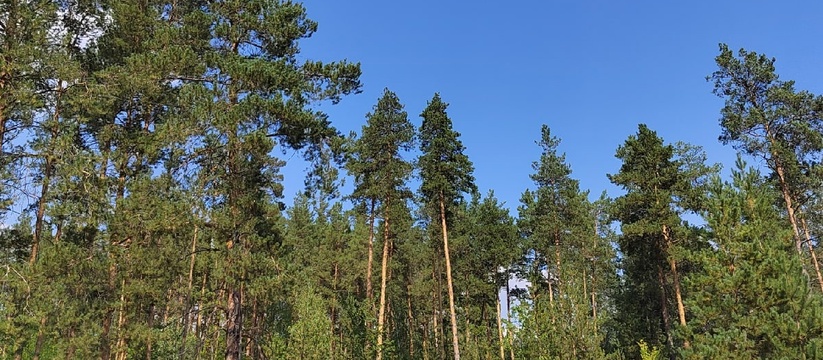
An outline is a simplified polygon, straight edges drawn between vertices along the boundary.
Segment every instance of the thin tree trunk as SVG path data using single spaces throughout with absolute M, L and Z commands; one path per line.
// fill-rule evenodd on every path
M 423 327 L 424 327 L 423 331 L 422 342 L 423 360 L 429 360 L 429 344 L 427 340 L 429 336 L 429 333 L 428 326 L 424 321 Z
M 500 360 L 505 360 L 505 348 L 503 334 L 501 305 L 500 301 L 499 296 L 497 296 L 496 303 L 496 307 L 497 325 L 498 329 L 499 349 Z
M 152 360 L 152 348 L 153 344 L 152 339 L 152 333 L 154 324 L 155 310 L 155 306 L 153 303 L 149 308 L 149 314 L 147 323 L 148 331 L 146 343 L 146 347 L 145 358 L 147 360 Z M 122 360 L 126 359 L 125 352 Z
M 456 317 L 452 276 L 450 257 L 450 252 L 448 242 L 448 235 L 445 210 L 445 201 L 443 193 L 441 191 L 439 201 L 441 226 L 444 248 L 444 252 L 446 268 L 447 281 L 449 300 L 453 348 L 455 360 L 460 360 L 460 355 Z
M 111 326 L 114 309 L 109 305 L 104 314 L 102 322 L 102 329 L 100 337 L 100 356 L 101 360 L 110 360 L 111 356 L 111 350 L 109 340 Z M 112 262 L 109 267 L 109 272 L 108 287 L 110 292 L 113 293 L 116 291 L 114 283 L 116 275 L 116 268 L 115 261 L 112 260 Z
M 240 360 L 241 344 L 241 333 L 242 325 L 241 321 L 242 317 L 241 304 L 241 294 L 239 290 L 232 287 L 227 291 L 228 303 L 226 314 L 226 345 L 225 360 Z
M 203 312 L 205 311 L 204 306 L 205 292 L 207 281 L 207 273 L 204 273 L 201 288 L 200 297 L 198 303 L 198 308 L 195 326 L 194 330 L 197 337 L 197 342 L 195 348 L 195 359 L 199 359 L 201 350 L 204 344 L 206 336 L 206 331 L 202 328 L 207 327 L 203 325 Z
M 671 256 L 666 254 L 672 276 L 678 312 L 679 322 L 681 326 L 686 327 L 685 307 L 682 298 L 681 287 L 679 279 L 679 274 L 677 268 L 676 260 Z M 670 229 L 665 225 L 663 225 L 662 229 L 667 248 L 671 248 L 672 244 L 672 240 L 670 236 Z M 683 346 L 687 349 L 690 348 L 690 344 L 688 340 L 684 340 Z
M 186 356 L 186 346 L 187 338 L 192 322 L 191 312 L 193 304 L 192 297 L 193 299 L 193 282 L 196 248 L 198 233 L 198 226 L 195 224 L 192 241 L 190 259 L 190 270 L 188 276 L 188 280 L 186 296 L 187 297 L 184 312 L 184 326 L 182 332 L 180 349 L 178 355 L 180 360 L 184 360 Z
M 126 322 L 125 309 L 126 305 L 125 288 L 126 281 L 123 278 L 121 286 L 120 308 L 118 314 L 118 325 L 117 330 L 118 338 L 117 342 L 116 349 L 115 359 L 120 360 L 125 360 L 127 352 L 126 345 L 126 333 L 125 326 Z
M 509 282 L 511 275 L 508 267 L 506 273 L 507 274 L 506 285 L 506 292 L 507 314 L 507 320 L 511 323 L 511 304 L 510 287 Z M 513 360 L 515 359 L 514 353 L 513 338 L 513 334 L 512 330 L 507 326 L 506 331 L 509 342 L 510 358 Z
M 48 198 L 49 185 L 54 168 L 52 156 L 46 150 L 42 182 L 40 196 L 38 200 L 38 208 L 36 213 L 35 226 L 35 231 L 33 235 L 32 248 L 29 262 L 32 266 L 37 258 L 42 237 L 45 211 Z M 52 139 L 56 139 L 59 131 L 59 122 L 61 106 L 61 100 L 63 92 L 62 81 L 58 81 L 55 102 L 55 112 L 52 118 L 53 122 L 52 126 L 50 130 Z
M 663 321 L 664 329 L 667 338 L 667 342 L 670 350 L 674 350 L 674 344 L 673 337 L 671 331 L 670 317 L 668 309 L 667 298 L 665 288 L 666 280 L 663 269 L 658 263 L 657 267 L 658 273 L 658 280 L 660 289 L 661 299 L 661 313 Z
M 337 341 L 335 331 L 335 327 L 339 320 L 338 319 L 339 316 L 335 305 L 332 305 L 330 311 L 331 327 L 330 331 L 331 335 L 330 350 L 331 350 L 332 358 L 336 358 L 335 357 L 337 353 L 336 348 L 338 347 L 342 347 L 342 342 L 336 344 Z M 333 268 L 333 294 L 334 304 L 338 303 L 337 297 L 338 292 L 339 270 L 339 264 L 335 261 Z
M 382 258 L 381 269 L 381 279 L 380 302 L 378 318 L 378 324 L 377 353 L 376 360 L 381 360 L 383 352 L 383 345 L 386 303 L 386 289 L 387 284 L 390 241 L 389 220 L 389 203 L 388 198 L 385 203 L 386 211 L 385 209 L 384 230 L 384 238 Z
M 436 276 L 437 291 L 436 294 L 436 303 L 434 308 L 435 312 L 435 338 L 436 356 L 439 358 L 445 358 L 445 338 L 442 317 L 443 312 L 442 308 L 443 300 L 442 287 L 443 289 L 442 281 L 442 277 L 438 267 L 439 263 L 440 263 L 438 254 L 436 250 L 435 253 L 436 258 L 433 261 L 433 276 Z
M 772 160 L 774 163 L 774 169 L 778 177 L 781 193 L 784 199 L 788 217 L 793 229 L 796 250 L 799 254 L 802 253 L 801 241 L 801 236 L 794 207 L 793 201 L 785 175 L 785 171 L 780 157 L 773 148 L 775 141 L 770 128 L 766 125 L 765 131 L 772 153 Z
M 814 248 L 812 244 L 811 237 L 806 221 L 805 217 L 801 217 L 801 222 L 805 236 L 807 246 L 811 256 L 812 263 L 813 263 L 816 274 L 821 291 L 823 291 L 823 278 Z
M 374 306 L 373 297 L 372 272 L 373 266 L 373 254 L 374 250 L 373 248 L 374 234 L 375 212 L 375 206 L 376 200 L 372 199 L 371 201 L 369 223 L 368 252 L 368 256 L 366 272 L 366 295 L 368 300 L 372 307 Z
M 435 302 L 432 307 L 432 313 L 433 325 L 432 327 L 434 335 L 433 339 L 435 348 L 435 357 L 440 357 L 439 339 L 438 309 L 439 298 L 434 292 L 432 297 Z M 433 283 L 438 285 L 436 274 L 435 265 L 432 268 Z
M 76 351 L 76 347 L 74 343 L 74 339 L 76 335 L 76 333 L 74 327 L 71 327 L 68 334 L 69 342 L 69 344 L 66 350 L 65 359 L 68 360 L 72 360 L 75 352 Z
M 24 351 L 26 342 L 25 341 L 21 341 L 23 342 L 19 343 L 17 348 L 15 351 L 14 356 L 14 360 L 22 360 L 22 358 Z
M 406 287 L 407 303 L 408 330 L 409 342 L 409 355 L 414 359 L 414 327 L 415 323 L 412 309 L 411 296 L 411 286 L 407 283 Z
M 46 327 L 47 317 L 43 315 L 40 320 L 38 332 L 36 339 L 34 351 L 32 355 L 32 360 L 39 360 L 42 347 L 44 341 L 45 325 Z

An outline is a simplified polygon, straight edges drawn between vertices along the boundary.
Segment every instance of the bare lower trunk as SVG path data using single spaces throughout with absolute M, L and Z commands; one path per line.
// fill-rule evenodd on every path
M 658 273 L 658 279 L 661 297 L 661 313 L 664 327 L 664 331 L 666 335 L 667 339 L 667 343 L 670 351 L 674 349 L 674 344 L 673 337 L 671 331 L 670 315 L 669 315 L 666 292 L 665 290 L 666 280 L 663 269 L 658 263 L 657 267 Z
M 796 250 L 798 253 L 802 253 L 802 239 L 795 211 L 795 205 L 789 189 L 788 181 L 785 176 L 785 171 L 780 156 L 772 149 L 772 159 L 774 163 L 774 168 L 775 172 L 778 176 L 779 183 L 782 195 L 786 206 L 787 214 L 793 230 Z M 774 137 L 768 125 L 766 128 L 766 135 L 770 145 L 774 146 Z
M 433 313 L 432 314 L 433 325 L 432 327 L 434 335 L 433 339 L 434 341 L 435 357 L 440 357 L 439 339 L 438 308 L 439 308 L 438 304 L 433 304 L 432 309 Z M 433 282 L 437 284 L 435 273 L 434 266 L 432 272 L 433 278 Z M 439 298 L 436 294 L 432 294 L 433 301 L 439 302 Z
M 812 244 L 811 237 L 805 218 L 801 217 L 801 222 L 805 236 L 805 241 L 808 249 L 810 253 L 812 262 L 814 267 L 819 285 L 823 292 L 823 276 L 821 273 L 820 267 L 814 248 Z
M 126 340 L 125 333 L 126 335 L 125 324 L 126 320 L 125 311 L 126 302 L 125 293 L 125 280 L 124 278 L 121 285 L 121 289 L 120 308 L 118 314 L 118 319 L 117 330 L 118 338 L 116 347 L 115 360 L 125 360 L 127 352 L 126 345 Z
M 47 150 L 44 156 L 45 160 L 41 188 L 41 192 L 38 201 L 38 205 L 35 222 L 35 231 L 33 235 L 32 248 L 29 262 L 33 265 L 37 258 L 42 237 L 43 231 L 45 210 L 48 198 L 49 185 L 54 168 L 52 157 Z M 63 92 L 62 81 L 57 81 L 58 87 L 56 93 L 55 111 L 52 117 L 53 123 L 50 130 L 52 141 L 58 137 L 61 105 L 61 100 Z
M 76 334 L 74 328 L 72 327 L 69 331 L 68 336 L 69 340 L 69 344 L 66 350 L 65 359 L 68 360 L 72 360 L 75 352 L 76 351 L 76 347 L 74 344 L 74 339 Z
M 458 333 L 455 307 L 450 255 L 448 240 L 448 234 L 445 210 L 445 200 L 441 192 L 439 201 L 440 209 L 440 217 L 444 248 L 444 254 L 446 266 L 447 283 L 449 300 L 451 324 L 454 359 L 459 360 L 460 358 L 460 354 L 458 338 Z
M 501 360 L 505 360 L 505 348 L 503 335 L 502 320 L 501 305 L 499 295 L 496 300 L 496 312 L 498 332 L 499 348 L 499 354 Z
M 684 327 L 686 326 L 685 308 L 682 298 L 681 287 L 679 279 L 679 273 L 678 273 L 676 260 L 671 256 L 667 254 L 667 260 L 669 264 L 672 277 L 675 294 L 676 303 L 677 303 L 678 316 L 680 325 Z M 672 244 L 669 228 L 665 225 L 663 225 L 662 229 L 667 248 L 671 248 Z M 690 348 L 690 343 L 686 339 L 683 344 L 684 348 Z
M 146 343 L 146 347 L 145 358 L 147 360 L 152 360 L 152 349 L 153 345 L 152 336 L 151 337 L 154 324 L 155 310 L 155 305 L 150 305 L 147 323 L 148 331 Z M 125 355 L 123 359 L 125 360 Z
M 230 288 L 227 293 L 228 299 L 228 304 L 226 314 L 226 345 L 225 360 L 240 360 L 241 344 L 241 335 L 242 325 L 241 321 L 242 317 L 241 302 L 241 295 L 239 289 Z
M 186 348 L 187 338 L 192 322 L 191 311 L 193 307 L 193 286 L 194 272 L 196 248 L 198 233 L 198 228 L 195 224 L 192 241 L 190 259 L 190 269 L 188 276 L 188 280 L 186 296 L 186 301 L 184 309 L 184 317 L 180 348 L 177 356 L 182 360 L 186 359 Z
M 111 350 L 109 341 L 109 337 L 114 313 L 114 309 L 109 306 L 104 313 L 102 323 L 102 330 L 100 336 L 100 356 L 101 360 L 111 360 Z M 113 259 L 109 269 L 108 289 L 112 294 L 116 291 L 115 287 L 116 269 L 115 261 Z
M 48 157 L 45 161 L 45 165 L 41 187 L 41 192 L 40 197 L 38 200 L 38 205 L 35 222 L 35 230 L 33 236 L 29 265 L 34 265 L 38 255 L 43 232 L 45 211 L 46 210 L 47 196 L 49 188 L 49 182 L 51 181 L 52 165 L 52 160 Z
M 377 360 L 381 360 L 383 352 L 383 345 L 386 303 L 386 297 L 388 270 L 390 240 L 388 206 L 388 200 L 385 204 L 387 208 L 384 223 L 384 238 L 382 258 L 381 269 L 381 288 L 380 292 L 378 320 L 377 339 Z
M 46 327 L 47 317 L 43 316 L 40 320 L 38 332 L 36 339 L 34 351 L 32 355 L 32 360 L 39 360 L 42 347 L 44 341 L 45 325 Z
M 507 269 L 506 288 L 507 317 L 507 321 L 508 319 L 511 323 L 511 304 L 510 287 L 509 282 L 510 278 L 509 269 Z M 513 338 L 513 334 L 512 330 L 507 326 L 507 335 L 509 343 L 510 356 L 511 360 L 515 359 L 514 353 Z
M 372 275 L 373 263 L 373 251 L 374 253 L 373 244 L 374 239 L 375 205 L 375 200 L 372 198 L 370 210 L 369 226 L 368 249 L 368 256 L 366 272 L 366 296 L 370 305 L 373 309 L 374 304 L 373 297 Z
M 406 287 L 407 305 L 408 328 L 409 344 L 409 354 L 413 359 L 415 350 L 414 347 L 414 342 L 415 324 L 411 300 L 411 287 L 408 283 Z

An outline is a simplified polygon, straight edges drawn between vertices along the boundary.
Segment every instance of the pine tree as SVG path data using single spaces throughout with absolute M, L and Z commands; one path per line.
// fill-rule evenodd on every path
M 531 305 L 522 310 L 524 324 L 519 336 L 522 340 L 521 355 L 527 357 L 559 357 L 565 354 L 580 358 L 600 358 L 604 356 L 601 348 L 602 336 L 597 329 L 597 320 L 592 310 L 594 306 L 588 293 L 592 286 L 590 276 L 595 275 L 591 270 L 592 253 L 600 244 L 601 239 L 596 232 L 592 207 L 587 198 L 588 192 L 580 191 L 578 181 L 571 178 L 571 168 L 565 161 L 565 155 L 558 153 L 559 139 L 553 136 L 548 126 L 544 125 L 541 130 L 541 140 L 537 143 L 542 149 L 541 158 L 532 165 L 535 173 L 530 176 L 538 188 L 525 191 L 521 199 L 519 226 L 521 233 L 525 235 L 528 278 L 530 282 Z M 611 259 L 601 258 L 595 260 L 609 262 Z
M 352 197 L 369 199 L 373 210 L 378 203 L 382 218 L 383 241 L 381 267 L 381 281 L 377 323 L 377 359 L 382 358 L 386 317 L 386 296 L 392 237 L 392 213 L 397 207 L 396 203 L 402 203 L 412 195 L 405 184 L 412 171 L 412 164 L 403 159 L 403 152 L 411 150 L 414 138 L 414 129 L 397 96 L 386 88 L 371 113 L 367 114 L 367 123 L 363 128 L 361 137 L 352 145 L 349 161 L 346 165 L 355 178 L 355 187 Z
M 713 170 L 702 163 L 704 156 L 696 149 L 685 146 L 666 145 L 659 136 L 642 123 L 637 134 L 629 137 L 625 143 L 618 148 L 616 156 L 623 161 L 619 173 L 608 176 L 612 183 L 621 186 L 628 193 L 616 199 L 612 211 L 612 216 L 621 223 L 622 234 L 619 239 L 619 249 L 625 257 L 623 268 L 625 279 L 621 312 L 631 339 L 624 339 L 624 344 L 632 344 L 643 339 L 653 346 L 661 344 L 660 337 L 665 338 L 668 352 L 672 357 L 676 347 L 673 332 L 671 302 L 675 307 L 680 326 L 685 326 L 687 322 L 681 281 L 682 265 L 677 257 L 679 249 L 689 245 L 689 230 L 679 215 L 695 206 L 695 187 Z M 688 341 L 682 345 L 688 347 Z
M 499 313 L 500 298 L 500 290 L 506 287 L 510 276 L 510 268 L 520 254 L 520 244 L 516 226 L 514 220 L 504 206 L 494 195 L 492 190 L 484 198 L 475 193 L 455 222 L 454 232 L 462 235 L 455 238 L 453 254 L 460 260 L 455 263 L 455 274 L 459 275 L 456 287 L 466 294 L 462 307 L 467 317 L 467 326 L 475 336 L 471 339 L 466 339 L 465 348 L 466 354 L 473 358 L 491 358 L 502 349 L 504 353 L 508 343 L 501 339 L 502 318 L 504 314 Z
M 772 185 L 764 181 L 758 172 L 747 168 L 742 160 L 738 160 L 732 183 L 723 183 L 717 176 L 712 181 L 706 209 L 703 213 L 709 229 L 706 240 L 710 244 L 690 254 L 692 260 L 701 271 L 693 273 L 685 280 L 690 292 L 686 302 L 691 310 L 691 317 L 684 331 L 694 347 L 682 350 L 682 357 L 689 359 L 820 358 L 823 341 L 823 322 L 821 316 L 821 300 L 818 294 L 810 292 L 800 259 L 793 255 L 792 229 L 773 202 L 776 195 Z
M 440 234 L 443 240 L 443 253 L 445 260 L 445 268 L 449 298 L 449 306 L 454 358 L 459 360 L 460 356 L 452 274 L 452 267 L 448 236 L 448 225 L 451 221 L 451 208 L 455 202 L 461 201 L 463 193 L 477 191 L 472 174 L 473 166 L 464 152 L 464 148 L 459 139 L 460 134 L 453 130 L 451 121 L 446 112 L 448 105 L 441 100 L 440 96 L 436 93 L 421 115 L 423 121 L 420 130 L 421 150 L 422 154 L 418 163 L 422 179 L 421 192 L 425 206 L 432 219 L 438 219 Z
M 713 73 L 709 79 L 714 81 L 714 93 L 726 100 L 721 113 L 720 124 L 723 130 L 720 139 L 724 144 L 732 143 L 738 149 L 748 154 L 763 158 L 776 179 L 794 234 L 794 244 L 798 253 L 802 253 L 802 245 L 806 243 L 819 286 L 823 292 L 823 279 L 804 214 L 809 198 L 820 184 L 819 165 L 816 159 L 823 153 L 823 117 L 819 116 L 823 108 L 823 97 L 794 89 L 794 81 L 782 81 L 775 72 L 774 60 L 763 55 L 741 49 L 736 57 L 726 44 L 720 44 L 720 53 L 715 59 L 719 69 Z

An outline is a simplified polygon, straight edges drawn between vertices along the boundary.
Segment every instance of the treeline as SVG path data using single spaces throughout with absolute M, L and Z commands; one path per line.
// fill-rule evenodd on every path
M 533 164 L 533 188 L 524 191 L 515 219 L 493 193 L 478 194 L 470 161 L 439 94 L 420 112 L 421 126 L 416 128 L 398 96 L 387 89 L 367 115 L 360 135 L 344 136 L 312 104 L 337 101 L 361 90 L 359 63 L 302 60 L 298 45 L 318 28 L 299 3 L 268 0 L 187 1 L 75 0 L 2 0 L 0 4 L 0 207 L 5 225 L 0 231 L 0 358 L 15 359 L 476 359 L 683 359 L 823 358 L 823 278 L 816 253 L 821 232 L 821 156 L 823 152 L 823 99 L 777 77 L 773 59 L 744 50 L 734 53 L 722 44 L 710 79 L 725 105 L 720 111 L 721 141 L 741 151 L 730 180 L 723 180 L 698 146 L 666 142 L 644 124 L 615 150 L 622 167 L 607 177 L 625 193 L 617 198 L 596 197 L 580 187 L 548 126 L 535 136 L 542 155 Z M 300 151 L 310 165 L 304 189 L 289 205 L 284 203 L 280 151 Z M 352 193 L 340 193 L 343 178 L 354 180 Z M 758 159 L 762 172 L 745 164 L 743 156 Z

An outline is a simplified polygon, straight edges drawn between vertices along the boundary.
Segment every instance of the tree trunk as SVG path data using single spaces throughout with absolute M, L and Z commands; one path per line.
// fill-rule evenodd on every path
M 241 295 L 239 290 L 232 287 L 228 289 L 227 293 L 228 299 L 228 305 L 226 313 L 226 345 L 225 360 L 240 360 L 241 344 L 242 317 L 241 302 Z
M 375 205 L 375 199 L 372 199 L 370 209 L 369 227 L 368 248 L 368 256 L 366 272 L 366 295 L 369 305 L 374 309 L 373 291 L 372 280 L 373 258 L 373 251 L 374 253 L 373 244 L 374 239 Z
M 432 265 L 432 270 L 433 284 L 437 284 L 438 289 L 432 295 L 432 300 L 435 302 L 432 307 L 433 331 L 433 335 L 435 355 L 436 358 L 441 358 L 439 335 L 439 322 L 438 324 L 440 296 L 439 295 L 440 291 L 439 282 L 439 278 L 436 274 L 436 268 L 437 260 Z
M 72 326 L 69 331 L 68 334 L 69 345 L 67 347 L 65 355 L 65 360 L 73 360 L 74 354 L 76 350 L 76 347 L 74 343 L 74 339 L 76 334 L 74 327 Z
M 415 324 L 411 300 L 411 287 L 409 283 L 406 284 L 407 308 L 408 325 L 409 347 L 409 355 L 414 359 L 414 330 Z
M 671 331 L 670 316 L 669 314 L 667 301 L 668 301 L 665 290 L 666 280 L 663 269 L 658 262 L 657 268 L 658 272 L 658 280 L 660 289 L 661 299 L 661 312 L 663 323 L 665 333 L 667 338 L 667 342 L 669 347 L 669 353 L 672 354 L 671 350 L 674 350 L 674 344 L 673 337 Z
M 445 208 L 445 201 L 443 193 L 441 191 L 439 200 L 441 226 L 444 248 L 444 252 L 446 267 L 447 283 L 449 299 L 450 312 L 453 348 L 455 360 L 460 360 L 460 355 L 458 337 L 458 331 L 457 327 L 453 285 L 448 237 Z
M 114 309 L 109 305 L 104 313 L 102 323 L 102 330 L 100 336 L 100 356 L 101 360 L 111 360 L 111 350 L 109 341 L 109 337 L 113 318 Z M 116 272 L 116 262 L 112 259 L 112 262 L 109 267 L 108 282 L 107 287 L 111 294 L 116 292 L 115 284 Z M 109 256 L 113 257 L 114 255 L 109 252 Z
M 147 322 L 148 332 L 147 336 L 146 345 L 145 360 L 152 360 L 152 348 L 153 344 L 152 339 L 152 333 L 154 324 L 155 310 L 155 306 L 153 303 L 149 308 L 148 318 Z M 125 354 L 122 360 L 126 360 Z
M 46 327 L 47 317 L 43 316 L 40 320 L 38 332 L 36 339 L 34 351 L 32 355 L 32 360 L 39 360 L 42 347 L 44 341 L 45 325 Z
M 186 346 L 187 338 L 192 322 L 191 312 L 193 305 L 193 286 L 194 272 L 196 248 L 198 232 L 198 226 L 195 224 L 192 240 L 190 259 L 190 267 L 188 276 L 188 280 L 186 296 L 187 297 L 184 312 L 184 318 L 180 349 L 178 353 L 180 360 L 184 360 L 186 357 Z
M 666 254 L 672 276 L 678 312 L 679 322 L 681 326 L 686 327 L 685 307 L 682 298 L 681 287 L 679 279 L 679 274 L 677 268 L 676 260 L 670 255 Z M 672 245 L 672 240 L 670 236 L 670 230 L 666 225 L 662 225 L 662 230 L 667 249 L 670 249 Z M 690 348 L 689 340 L 685 340 L 683 345 L 686 349 Z
M 385 211 L 384 228 L 384 238 L 381 268 L 381 285 L 379 302 L 378 327 L 377 350 L 377 360 L 381 360 L 383 352 L 383 345 L 386 303 L 386 296 L 388 271 L 390 235 L 389 226 L 389 202 L 388 198 L 384 205 L 386 207 Z
M 126 343 L 126 331 L 125 329 L 126 319 L 125 313 L 126 307 L 125 288 L 126 282 L 124 278 L 121 283 L 121 287 L 120 308 L 118 314 L 118 322 L 117 327 L 118 341 L 117 339 L 115 358 L 117 360 L 125 360 L 127 354 Z
M 802 251 L 801 242 L 802 242 L 792 197 L 790 191 L 785 175 L 785 170 L 780 157 L 774 149 L 775 141 L 772 131 L 768 124 L 765 127 L 766 137 L 770 146 L 770 150 L 774 167 L 773 169 L 778 176 L 781 193 L 783 197 L 787 211 L 788 218 L 792 226 L 794 236 L 796 251 L 800 254 Z M 760 107 L 756 104 L 755 102 L 755 107 Z
M 500 360 L 505 360 L 505 348 L 503 335 L 502 320 L 501 305 L 500 301 L 499 296 L 497 296 L 496 303 L 496 307 L 497 325 L 498 329 L 499 349 Z
M 819 286 L 823 292 L 823 278 L 814 248 L 812 244 L 811 237 L 805 218 L 801 216 L 801 222 L 805 236 L 807 246 L 811 256 L 812 263 L 813 263 Z
M 506 283 L 506 292 L 507 314 L 507 320 L 511 322 L 511 304 L 510 287 L 509 282 L 511 275 L 508 267 L 506 273 L 507 274 Z M 513 334 L 512 330 L 507 326 L 506 330 L 509 343 L 510 356 L 511 360 L 515 359 L 514 353 L 513 338 Z
M 32 248 L 29 262 L 32 266 L 37 258 L 42 237 L 44 218 L 49 188 L 49 184 L 54 168 L 53 160 L 47 149 L 45 156 L 45 160 L 40 196 L 38 200 L 38 208 L 36 213 L 35 226 L 35 231 L 33 235 Z M 61 99 L 63 92 L 62 81 L 58 80 L 55 102 L 55 112 L 52 118 L 53 122 L 52 126 L 50 130 L 52 139 L 56 139 L 59 131 L 59 124 L 61 105 Z

